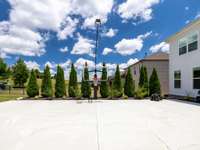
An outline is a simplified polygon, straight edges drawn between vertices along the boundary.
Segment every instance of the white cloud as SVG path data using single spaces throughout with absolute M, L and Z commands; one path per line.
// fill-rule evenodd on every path
M 72 20 L 70 17 L 66 17 L 68 18 L 64 21 L 63 25 L 64 27 L 63 29 L 59 29 L 57 36 L 58 36 L 58 39 L 63 40 L 67 39 L 67 37 L 73 37 L 73 33 L 76 31 L 77 25 L 79 21 L 76 19 Z
M 199 11 L 195 17 L 195 19 L 196 19 L 200 18 L 200 13 Z
M 57 65 L 55 62 L 51 62 L 47 61 L 45 64 L 45 66 L 49 65 L 47 66 L 51 69 L 55 69 Z
M 114 51 L 113 50 L 109 48 L 104 48 L 103 53 L 101 54 L 106 55 L 110 53 Z
M 189 8 L 187 5 L 185 8 L 186 11 L 190 9 Z
M 126 20 L 131 19 L 136 20 L 138 18 L 142 20 L 143 21 L 148 21 L 152 19 L 152 7 L 160 2 L 160 0 L 126 0 L 126 1 L 119 5 L 118 12 L 118 13 L 122 18 Z
M 69 52 L 68 51 L 68 47 L 67 46 L 63 48 L 60 48 L 59 51 L 63 53 Z
M 29 70 L 36 69 L 40 70 L 40 66 L 37 62 L 33 61 L 25 61 L 25 63 L 27 66 Z
M 152 34 L 152 32 L 147 32 L 146 34 L 137 36 L 136 38 L 130 39 L 123 39 L 120 41 L 115 45 L 116 51 L 118 53 L 125 56 L 126 55 L 131 55 L 137 52 L 138 51 L 140 51 L 143 47 L 143 43 L 145 38 L 146 38 Z
M 85 0 L 61 0 L 57 1 L 53 0 L 47 0 L 43 1 L 39 0 L 30 1 L 24 0 L 8 0 L 11 7 L 9 15 L 9 20 L 0 22 L 0 48 L 4 54 L 10 54 L 30 56 L 42 56 L 45 52 L 45 43 L 47 39 L 43 36 L 41 30 L 45 32 L 52 31 L 56 33 L 59 40 L 63 40 L 73 36 L 75 32 L 78 27 L 79 21 L 78 19 L 83 19 L 83 27 L 87 28 L 89 27 L 93 27 L 95 19 L 98 18 L 102 19 L 102 23 L 106 23 L 108 14 L 112 11 L 113 4 L 113 0 L 103 0 L 99 1 Z M 72 15 L 74 19 L 71 18 Z
M 162 42 L 158 44 L 151 47 L 150 46 L 150 51 L 153 53 L 155 53 L 159 51 L 165 52 L 169 52 L 169 44 L 165 43 L 166 42 Z
M 103 24 L 104 23 L 107 21 L 107 17 L 109 13 L 111 13 L 114 2 L 113 0 L 97 0 L 99 1 L 91 0 L 74 0 L 73 6 L 74 14 L 79 14 L 85 19 L 83 24 L 83 28 L 92 28 L 94 27 L 94 23 L 96 18 L 100 18 Z
M 88 60 L 89 59 L 79 58 L 74 64 L 77 69 L 82 70 L 83 69 L 86 62 L 87 62 L 88 68 L 92 69 L 93 67 L 94 69 L 95 65 L 94 61 Z
M 90 56 L 94 56 L 93 51 L 94 47 L 95 49 L 94 41 L 83 37 L 80 35 L 78 35 L 78 41 L 75 43 L 71 52 L 71 54 L 81 55 L 84 54 L 88 54 Z
M 127 63 L 128 65 L 129 66 L 134 64 L 138 62 L 140 60 L 136 59 L 138 58 L 132 59 L 133 58 L 129 59 Z
M 116 29 L 114 29 L 110 28 L 107 32 L 103 33 L 103 36 L 107 37 L 111 37 L 110 38 L 115 36 L 117 34 L 118 30 Z

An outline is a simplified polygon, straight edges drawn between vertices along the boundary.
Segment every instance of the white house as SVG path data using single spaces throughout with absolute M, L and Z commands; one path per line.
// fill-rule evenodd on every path
M 186 96 L 196 97 L 197 93 L 200 89 L 200 19 L 197 19 L 188 25 L 179 32 L 167 39 L 167 41 L 170 45 L 169 66 L 169 92 L 171 95 Z

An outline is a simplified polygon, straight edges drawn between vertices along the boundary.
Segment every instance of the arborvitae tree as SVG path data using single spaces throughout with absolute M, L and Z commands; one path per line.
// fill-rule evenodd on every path
M 129 97 L 133 97 L 134 95 L 134 84 L 131 71 L 130 67 L 129 66 L 128 71 L 126 75 L 124 87 L 124 94 Z
M 33 71 L 32 69 L 31 72 L 29 80 L 27 87 L 26 91 L 27 89 L 27 95 L 30 97 L 34 97 L 38 95 L 39 95 L 39 88 L 37 83 L 37 79 L 35 73 L 34 69 Z
M 69 79 L 68 93 L 70 97 L 76 97 L 77 95 L 78 90 L 77 75 L 75 68 L 72 62 L 71 69 Z
M 29 76 L 29 72 L 26 65 L 22 59 L 20 58 L 17 62 L 13 68 L 13 74 L 14 84 L 20 87 L 24 87 L 25 82 L 26 83 Z
M 6 63 L 5 64 L 2 58 L 0 58 L 0 77 L 5 77 L 6 75 L 7 66 Z
M 91 95 L 91 87 L 89 81 L 89 75 L 87 63 L 86 61 L 84 69 L 84 74 L 82 82 L 81 91 L 83 97 L 85 98 L 89 98 Z
M 146 66 L 144 66 L 143 70 L 144 68 L 144 86 L 143 84 L 144 89 L 148 92 L 148 86 L 149 88 L 148 83 L 149 85 L 148 80 L 148 75 Z
M 139 84 L 139 88 L 142 88 L 143 92 L 147 93 L 145 96 L 148 96 L 148 80 L 147 68 L 145 66 L 141 66 L 140 71 Z
M 144 86 L 144 77 L 145 79 L 144 75 L 145 77 L 144 70 L 144 66 L 142 65 L 140 69 L 139 83 L 139 86 L 140 88 Z
M 40 79 L 40 73 L 39 69 L 35 69 L 36 78 Z
M 149 95 L 151 96 L 153 94 L 161 94 L 160 83 L 157 73 L 156 69 L 154 68 L 151 75 L 149 82 Z
M 42 81 L 41 91 L 41 95 L 44 97 L 52 97 L 53 93 L 52 84 L 50 70 L 49 66 L 48 65 L 45 67 L 44 74 Z
M 64 72 L 62 68 L 58 65 L 57 68 L 56 78 L 55 89 L 55 95 L 57 98 L 61 98 L 66 95 L 66 88 L 65 83 Z
M 119 65 L 117 65 L 117 66 L 114 79 L 113 84 L 113 91 L 112 89 L 113 94 L 112 95 L 117 98 L 121 97 L 123 94 L 123 90 L 122 85 L 120 72 Z
M 102 81 L 101 82 L 100 89 L 100 93 L 102 97 L 103 98 L 107 98 L 109 95 L 109 86 L 107 80 L 107 69 L 105 63 L 103 63 L 102 75 L 101 79 Z

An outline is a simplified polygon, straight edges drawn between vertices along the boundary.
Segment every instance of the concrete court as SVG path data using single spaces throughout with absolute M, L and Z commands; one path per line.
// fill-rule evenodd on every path
M 92 103 L 88 103 L 85 101 L 79 101 L 78 103 L 75 101 L 37 101 L 12 101 L 0 103 L 0 150 L 200 150 L 200 106 L 192 104 L 166 100 L 159 102 L 154 102 L 147 100 L 135 100 L 129 101 L 125 100 L 107 101 L 98 100 L 98 101 Z

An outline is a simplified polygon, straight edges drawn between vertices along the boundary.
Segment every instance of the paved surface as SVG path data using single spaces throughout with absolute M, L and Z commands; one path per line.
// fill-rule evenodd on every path
M 85 102 L 81 103 L 77 103 L 76 101 L 13 101 L 0 103 L 0 150 L 83 150 L 200 150 L 200 106 L 172 101 L 165 100 L 160 102 L 153 102 L 144 100 L 142 101 L 100 101 L 90 104 Z

